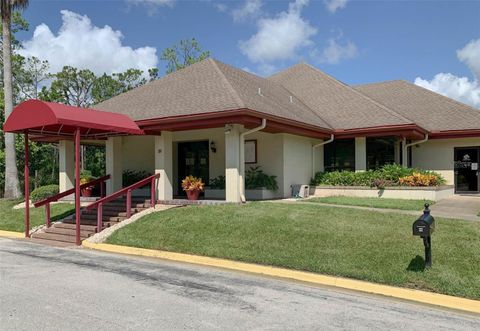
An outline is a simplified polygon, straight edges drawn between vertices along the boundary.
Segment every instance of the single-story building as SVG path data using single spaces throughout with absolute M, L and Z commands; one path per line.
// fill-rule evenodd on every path
M 106 173 L 112 175 L 107 185 L 107 194 L 122 188 L 122 172 L 126 170 L 139 170 L 160 174 L 156 196 L 161 200 L 169 200 L 183 193 L 180 186 L 181 180 L 187 175 L 200 176 L 207 184 L 211 179 L 224 175 L 226 180 L 225 201 L 239 202 L 245 199 L 244 179 L 246 166 L 260 166 L 265 173 L 276 176 L 278 183 L 277 197 L 290 197 L 293 184 L 308 184 L 316 171 L 341 170 L 366 171 L 392 162 L 439 172 L 446 178 L 447 184 L 455 185 L 457 192 L 479 193 L 480 181 L 478 165 L 480 154 L 480 110 L 455 101 L 405 81 L 394 81 L 355 86 L 350 86 L 305 63 L 297 64 L 266 79 L 212 59 L 207 59 L 112 98 L 95 106 L 99 110 L 128 115 L 146 134 L 139 136 L 130 135 L 109 137 L 105 140 L 106 152 Z M 68 189 L 74 185 L 73 160 L 73 142 L 64 139 L 60 144 L 60 191 Z

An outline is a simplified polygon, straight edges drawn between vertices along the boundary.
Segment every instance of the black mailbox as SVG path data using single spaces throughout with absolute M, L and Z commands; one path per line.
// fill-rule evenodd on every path
M 429 204 L 425 204 L 425 209 L 422 216 L 419 217 L 413 224 L 413 235 L 422 237 L 427 236 L 425 237 L 431 236 L 435 229 L 435 222 L 434 218 L 430 215 Z
M 431 267 L 432 262 L 431 245 L 431 236 L 435 229 L 435 219 L 430 215 L 429 204 L 425 204 L 425 208 L 422 216 L 415 221 L 412 226 L 413 234 L 415 236 L 420 236 L 423 240 L 424 245 L 425 249 L 425 267 L 427 268 Z

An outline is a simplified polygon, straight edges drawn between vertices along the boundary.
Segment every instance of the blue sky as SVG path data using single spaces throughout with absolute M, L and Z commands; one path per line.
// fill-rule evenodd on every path
M 227 1 L 133 0 L 101 1 L 64 1 L 32 0 L 24 15 L 30 24 L 30 31 L 19 36 L 25 43 L 25 54 L 47 58 L 55 69 L 65 64 L 94 67 L 96 71 L 116 71 L 127 65 L 142 68 L 156 64 L 163 72 L 165 64 L 158 59 L 163 49 L 182 39 L 196 37 L 205 50 L 210 50 L 213 57 L 230 64 L 263 75 L 267 75 L 303 60 L 347 83 L 354 84 L 396 79 L 405 79 L 476 106 L 480 106 L 480 90 L 478 82 L 480 74 L 480 1 L 400 1 L 310 0 L 273 1 L 257 0 Z M 45 25 L 33 36 L 36 26 Z M 120 31 L 123 37 L 119 38 L 115 31 Z M 105 25 L 110 26 L 112 30 L 104 30 Z M 63 26 L 64 32 L 58 30 Z

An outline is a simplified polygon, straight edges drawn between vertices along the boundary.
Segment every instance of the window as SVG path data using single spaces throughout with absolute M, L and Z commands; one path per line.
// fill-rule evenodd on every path
M 338 140 L 334 141 L 330 144 L 324 145 L 324 165 L 325 171 L 355 171 L 355 139 L 346 139 L 344 140 Z
M 380 168 L 385 165 L 395 163 L 395 147 L 396 139 L 393 137 L 377 137 L 373 138 L 366 138 L 367 160 L 367 170 L 373 169 L 372 170 Z

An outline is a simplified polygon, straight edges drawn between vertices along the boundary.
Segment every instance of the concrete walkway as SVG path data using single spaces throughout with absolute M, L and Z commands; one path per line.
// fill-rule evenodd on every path
M 480 195 L 455 195 L 455 196 L 439 201 L 431 207 L 432 215 L 437 215 L 443 217 L 480 221 L 480 217 L 477 216 L 480 211 Z
M 480 210 L 480 196 L 471 196 L 455 195 L 453 197 L 439 201 L 435 204 L 431 206 L 431 212 L 434 217 L 450 218 L 471 221 L 480 221 L 480 219 L 477 215 Z M 371 211 L 402 214 L 416 216 L 420 216 L 423 210 L 416 211 L 412 211 L 395 209 L 375 208 L 359 206 L 342 205 L 317 202 L 307 202 L 310 204 L 314 204 L 332 207 L 357 209 Z M 284 199 L 282 200 L 272 200 L 272 202 L 281 203 L 303 204 L 308 203 L 297 199 Z

